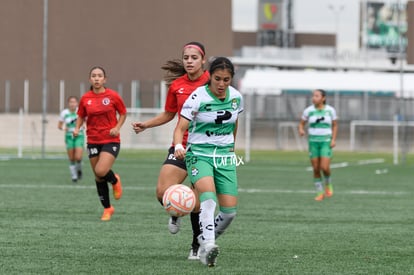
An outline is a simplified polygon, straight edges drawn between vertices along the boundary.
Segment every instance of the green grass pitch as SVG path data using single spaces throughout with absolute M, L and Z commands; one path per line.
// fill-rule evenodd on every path
M 332 173 L 335 195 L 319 203 L 313 200 L 314 190 L 306 152 L 252 152 L 251 161 L 238 166 L 239 185 L 240 189 L 238 215 L 228 230 L 217 242 L 221 251 L 215 268 L 208 268 L 197 261 L 187 261 L 191 240 L 191 226 L 188 216 L 183 219 L 181 231 L 176 235 L 171 235 L 167 229 L 168 217 L 155 198 L 155 186 L 159 169 L 166 152 L 160 151 L 132 151 L 122 150 L 114 168 L 123 179 L 124 195 L 121 200 L 112 202 L 116 210 L 110 222 L 100 222 L 102 208 L 98 200 L 91 170 L 85 156 L 84 165 L 84 179 L 77 184 L 71 182 L 65 156 L 55 159 L 0 159 L 0 274 L 414 274 L 414 233 L 413 203 L 414 186 L 413 173 L 414 161 L 409 154 L 406 164 L 394 166 L 390 154 L 363 154 L 335 152 Z M 375 160 L 369 164 L 363 160 Z

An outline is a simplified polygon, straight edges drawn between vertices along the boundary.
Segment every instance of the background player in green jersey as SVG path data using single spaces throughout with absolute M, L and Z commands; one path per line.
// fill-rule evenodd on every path
M 211 76 L 208 84 L 198 88 L 188 97 L 183 106 L 180 119 L 174 133 L 175 155 L 179 160 L 185 158 L 188 175 L 199 196 L 200 204 L 200 227 L 202 232 L 199 238 L 200 244 L 200 261 L 209 266 L 214 266 L 219 252 L 218 247 L 215 242 L 216 238 L 225 231 L 236 215 L 237 207 L 238 188 L 236 170 L 236 156 L 234 151 L 235 137 L 237 132 L 238 118 L 239 113 L 243 111 L 243 102 L 242 95 L 230 85 L 234 75 L 234 67 L 230 60 L 224 57 L 218 57 L 211 63 L 209 71 Z M 185 150 L 182 143 L 184 134 L 188 130 L 187 146 Z M 215 218 L 215 211 L 218 201 L 219 211 Z
M 77 182 L 82 176 L 82 159 L 84 144 L 84 133 L 83 129 L 77 137 L 73 137 L 73 131 L 75 127 L 77 118 L 77 114 L 78 100 L 76 96 L 69 96 L 67 102 L 69 107 L 61 111 L 60 116 L 58 123 L 58 129 L 65 131 L 65 141 L 67 152 L 68 158 L 70 163 L 69 167 L 71 176 L 73 182 Z
M 337 117 L 336 110 L 331 106 L 326 104 L 326 92 L 321 89 L 313 90 L 312 97 L 312 105 L 306 108 L 303 113 L 299 125 L 299 134 L 304 137 L 305 133 L 304 127 L 308 121 L 308 131 L 309 153 L 310 158 L 313 169 L 313 174 L 314 182 L 317 192 L 315 200 L 320 201 L 327 197 L 331 197 L 333 194 L 333 189 L 331 181 L 330 161 L 332 156 L 332 148 L 336 146 L 337 128 Z M 322 182 L 321 171 L 323 172 L 325 185 L 325 191 Z

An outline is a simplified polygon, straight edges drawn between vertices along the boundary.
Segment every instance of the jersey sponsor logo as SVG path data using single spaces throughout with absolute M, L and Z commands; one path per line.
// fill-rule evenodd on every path
M 233 133 L 232 131 L 208 131 L 208 129 L 205 133 L 208 137 L 215 136 L 224 136 L 229 135 Z
M 238 108 L 238 104 L 236 99 L 232 99 L 232 101 L 231 106 L 233 110 L 236 110 Z
M 105 98 L 102 100 L 102 104 L 105 105 L 105 106 L 110 104 L 110 99 L 109 98 Z
M 192 108 L 190 104 L 184 104 L 182 107 L 182 109 L 191 109 Z
M 223 121 L 228 120 L 230 120 L 232 116 L 232 113 L 226 110 L 221 110 L 223 111 L 217 111 L 217 118 L 215 119 L 215 123 L 218 124 L 223 124 Z
M 325 120 L 325 117 L 321 116 L 322 117 L 318 117 L 315 122 L 316 123 L 320 123 L 320 122 Z

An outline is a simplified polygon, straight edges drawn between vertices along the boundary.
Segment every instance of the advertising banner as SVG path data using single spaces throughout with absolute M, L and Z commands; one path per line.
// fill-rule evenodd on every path
M 259 0 L 258 17 L 258 23 L 259 31 L 273 30 L 273 31 L 282 29 L 282 0 Z
M 395 52 L 399 51 L 399 46 L 402 41 L 403 50 L 404 52 L 407 44 L 406 34 L 407 28 L 406 9 L 406 5 L 398 5 L 396 1 L 395 3 L 374 1 L 368 1 L 366 9 L 366 43 L 368 48 L 384 48 L 391 52 Z M 400 36 L 402 39 L 400 42 Z

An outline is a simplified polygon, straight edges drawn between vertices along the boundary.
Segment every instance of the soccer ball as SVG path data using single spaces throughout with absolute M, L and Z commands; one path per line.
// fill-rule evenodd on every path
M 181 184 L 176 184 L 169 187 L 165 192 L 163 196 L 163 205 L 165 209 L 169 215 L 179 217 L 184 216 L 192 212 L 195 206 L 196 202 L 196 197 L 194 193 L 188 186 Z

